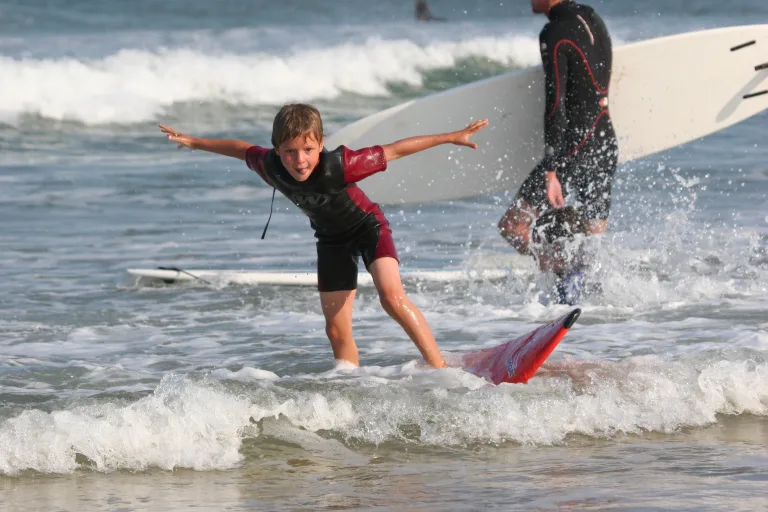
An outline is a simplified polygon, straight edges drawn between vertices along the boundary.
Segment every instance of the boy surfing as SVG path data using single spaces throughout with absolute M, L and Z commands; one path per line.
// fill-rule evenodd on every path
M 322 120 L 319 112 L 314 106 L 303 104 L 289 104 L 282 107 L 274 119 L 270 149 L 239 140 L 198 138 L 183 134 L 166 125 L 160 125 L 161 131 L 180 148 L 208 151 L 242 160 L 270 186 L 284 195 L 308 216 L 316 237 L 318 288 L 328 336 L 336 360 L 359 366 L 358 350 L 352 334 L 352 309 L 357 286 L 358 264 L 360 256 L 373 280 L 383 309 L 398 322 L 416 346 L 427 363 L 437 369 L 446 366 L 433 335 L 422 313 L 407 297 L 400 278 L 399 263 L 389 223 L 378 204 L 372 202 L 355 183 L 385 169 L 388 162 L 443 144 L 453 144 L 477 149 L 477 145 L 469 139 L 488 124 L 487 120 L 475 121 L 460 131 L 406 138 L 388 144 L 353 150 L 342 145 L 331 151 L 325 150 Z

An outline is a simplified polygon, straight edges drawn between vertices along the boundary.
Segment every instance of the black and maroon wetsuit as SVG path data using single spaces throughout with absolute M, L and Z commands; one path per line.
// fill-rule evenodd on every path
M 556 172 L 566 194 L 569 188 L 575 189 L 584 216 L 589 219 L 607 219 L 610 209 L 611 183 L 618 159 L 618 145 L 608 109 L 608 93 L 612 63 L 612 42 L 604 22 L 591 7 L 569 0 L 565 0 L 553 7 L 548 14 L 550 20 L 540 33 L 541 56 L 545 74 L 546 103 L 545 114 L 545 156 L 521 186 L 519 195 L 535 207 L 547 207 L 545 172 L 550 171 Z
M 376 259 L 383 257 L 397 257 L 388 222 L 378 205 L 372 202 L 355 183 L 387 168 L 387 162 L 382 146 L 376 146 L 355 151 L 342 146 L 332 151 L 322 150 L 317 167 L 303 183 L 295 180 L 285 168 L 274 150 L 252 145 L 246 152 L 246 163 L 250 169 L 258 173 L 266 183 L 278 190 L 302 210 L 309 218 L 317 239 L 318 269 L 318 286 L 320 291 L 354 290 L 357 286 L 358 259 L 361 255 L 367 269 Z

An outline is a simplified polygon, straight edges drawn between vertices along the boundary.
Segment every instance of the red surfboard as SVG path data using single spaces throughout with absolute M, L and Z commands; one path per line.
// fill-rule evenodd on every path
M 495 384 L 499 384 L 503 382 L 514 383 L 526 383 L 547 358 L 579 317 L 581 310 L 575 309 L 569 313 L 518 338 L 495 347 L 480 350 L 468 353 L 462 356 L 462 367 L 471 373 L 488 379 Z

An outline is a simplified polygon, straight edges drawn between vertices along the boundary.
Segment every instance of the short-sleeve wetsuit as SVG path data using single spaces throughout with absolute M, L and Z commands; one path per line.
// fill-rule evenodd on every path
M 550 20 L 540 33 L 541 56 L 545 74 L 546 105 L 545 112 L 545 156 L 520 187 L 518 197 L 539 209 L 548 209 L 544 172 L 555 171 L 563 187 L 564 196 L 571 190 L 576 191 L 582 215 L 589 220 L 604 220 L 608 218 L 611 204 L 611 186 L 618 159 L 618 145 L 608 109 L 608 94 L 612 63 L 612 45 L 609 33 L 603 21 L 591 7 L 566 0 L 552 7 L 548 15 Z
M 372 202 L 355 183 L 387 168 L 387 163 L 383 148 L 376 146 L 355 151 L 342 146 L 332 151 L 322 150 L 318 165 L 306 181 L 300 182 L 294 179 L 283 165 L 275 150 L 252 145 L 246 152 L 246 163 L 250 169 L 258 173 L 267 184 L 275 188 L 303 211 L 309 218 L 317 240 L 317 253 L 318 289 L 323 292 L 357 289 L 358 257 L 362 256 L 366 269 L 378 258 L 387 257 L 398 259 L 388 221 L 377 204 Z

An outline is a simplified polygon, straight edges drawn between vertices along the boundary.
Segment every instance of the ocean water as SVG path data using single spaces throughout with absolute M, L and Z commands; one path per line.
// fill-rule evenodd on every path
M 146 286 L 127 278 L 126 268 L 313 269 L 316 249 L 307 219 L 280 197 L 265 241 L 259 238 L 269 212 L 270 190 L 237 160 L 174 149 L 157 131 L 158 122 L 200 136 L 240 138 L 267 145 L 273 115 L 283 101 L 310 101 L 321 107 L 328 132 L 393 104 L 513 69 L 538 65 L 537 34 L 545 20 L 529 13 L 528 1 L 434 0 L 430 7 L 448 23 L 416 24 L 411 2 L 208 1 L 0 0 L 0 413 L 0 500 L 3 510 L 175 510 L 193 506 L 223 510 L 478 510 L 483 509 L 762 510 L 768 501 L 768 112 L 690 144 L 622 166 L 617 174 L 609 232 L 596 239 L 603 295 L 586 301 L 579 321 L 529 384 L 493 386 L 459 369 L 430 370 L 400 328 L 383 312 L 372 289 L 360 288 L 355 308 L 355 335 L 364 367 L 353 371 L 334 367 L 316 291 L 302 288 L 228 286 L 223 283 Z M 538 302 L 543 278 L 499 238 L 495 228 L 507 199 L 487 196 L 454 202 L 383 208 L 391 221 L 403 268 L 509 268 L 505 281 L 408 286 L 409 297 L 423 310 L 445 354 L 458 354 L 516 337 L 570 309 Z M 618 44 L 690 30 L 767 22 L 768 4 L 763 0 L 596 2 Z

